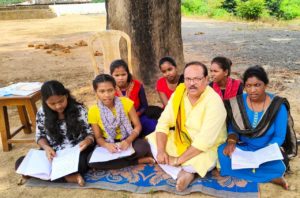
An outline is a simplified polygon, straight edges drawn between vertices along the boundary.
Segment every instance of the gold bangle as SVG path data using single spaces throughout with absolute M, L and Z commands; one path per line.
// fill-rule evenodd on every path
M 232 143 L 236 144 L 237 141 L 233 139 L 229 139 L 228 138 L 227 143 Z

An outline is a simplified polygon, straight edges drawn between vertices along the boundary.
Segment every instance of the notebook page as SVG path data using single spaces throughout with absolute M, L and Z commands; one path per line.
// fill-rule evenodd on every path
M 30 149 L 29 153 L 26 156 L 19 167 L 17 171 L 17 173 L 34 177 L 39 178 L 44 180 L 48 180 L 50 179 L 51 167 L 51 162 L 47 159 L 45 151 L 42 150 Z
M 257 160 L 259 163 L 260 164 L 270 161 L 278 160 L 282 160 L 283 158 L 282 154 L 279 147 L 277 143 L 275 143 L 268 146 L 258 150 L 255 152 L 255 156 Z
M 122 151 L 115 153 L 110 153 L 106 148 L 102 147 L 98 147 L 98 146 L 94 149 L 93 153 L 89 162 L 91 163 L 96 162 L 102 162 L 109 161 L 120 158 L 126 157 L 131 155 L 135 152 L 131 144 L 128 149 L 124 151 Z
M 56 157 L 53 158 L 52 165 L 51 181 L 53 181 L 54 180 L 78 171 L 79 158 L 80 152 L 80 151 L 78 144 L 77 146 L 71 148 L 67 148 L 56 152 Z
M 233 152 L 231 157 L 232 161 L 232 167 L 233 171 L 235 169 L 255 168 L 258 168 L 259 164 L 259 162 L 257 162 L 255 157 L 254 152 L 248 151 L 244 151 L 238 148 L 235 148 L 235 151 Z

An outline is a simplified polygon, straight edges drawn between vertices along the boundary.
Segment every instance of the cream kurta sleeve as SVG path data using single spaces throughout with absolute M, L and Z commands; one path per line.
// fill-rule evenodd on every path
M 175 134 L 170 131 L 170 126 L 171 128 L 173 124 L 174 126 L 174 115 L 172 107 L 172 103 L 174 96 L 174 94 L 173 94 L 167 104 L 159 119 L 154 132 L 149 134 L 146 138 L 150 144 L 151 145 L 156 148 L 157 148 L 157 143 L 156 134 L 159 132 L 166 134 L 168 138 L 166 147 L 166 151 L 171 155 L 176 156 L 176 151 L 175 144 L 173 144 L 173 139 L 172 139 L 174 135 L 172 134 Z M 174 152 L 169 152 L 172 151 Z

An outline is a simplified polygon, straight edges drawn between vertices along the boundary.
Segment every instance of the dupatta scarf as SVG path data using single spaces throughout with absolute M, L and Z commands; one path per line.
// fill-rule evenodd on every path
M 185 116 L 184 99 L 184 94 L 186 89 L 185 85 L 182 83 L 178 85 L 174 93 L 174 97 L 172 105 L 175 118 L 175 122 L 171 128 L 170 126 L 170 130 L 175 130 L 175 135 L 174 142 L 176 146 L 177 152 L 179 156 L 186 151 L 191 144 L 192 142 L 189 134 L 185 127 L 186 118 Z
M 110 143 L 114 143 L 115 138 L 117 134 L 116 131 L 119 127 L 122 135 L 121 141 L 125 139 L 131 134 L 133 129 L 129 120 L 124 111 L 123 105 L 118 97 L 114 97 L 114 105 L 116 112 L 116 117 L 111 110 L 100 101 L 98 101 L 98 106 L 100 110 L 100 115 L 105 131 L 108 135 L 108 138 L 105 140 Z
M 229 99 L 235 97 L 237 95 L 241 82 L 240 80 L 236 80 L 229 77 L 228 77 L 226 82 L 226 86 L 224 95 L 223 97 L 222 91 L 218 84 L 214 82 L 212 84 L 212 88 L 219 94 L 223 101 L 224 100 Z
M 126 92 L 125 96 L 134 101 L 134 106 L 136 110 L 141 106 L 139 96 L 140 89 L 142 84 L 137 80 L 135 80 L 133 79 L 129 84 L 127 88 L 126 87 Z M 119 96 L 123 96 L 122 92 L 118 86 L 116 89 L 116 94 L 114 95 L 121 97 Z
M 275 120 L 277 113 L 279 110 L 281 105 L 283 104 L 286 106 L 288 113 L 288 118 L 287 130 L 285 140 L 282 146 L 285 150 L 289 157 L 293 157 L 297 155 L 297 141 L 295 132 L 293 127 L 294 123 L 290 113 L 290 107 L 289 103 L 287 99 L 282 97 L 276 96 L 272 99 L 271 103 L 263 115 L 258 125 L 254 128 L 252 127 L 248 118 L 246 110 L 244 104 L 243 96 L 239 95 L 229 100 L 224 101 L 225 107 L 227 111 L 227 123 L 231 123 L 234 131 L 241 135 L 243 135 L 251 138 L 255 138 L 263 136 Z

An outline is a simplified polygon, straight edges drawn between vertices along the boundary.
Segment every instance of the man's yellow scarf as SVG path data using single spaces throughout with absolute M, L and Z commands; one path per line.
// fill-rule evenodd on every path
M 177 152 L 179 156 L 183 154 L 188 148 L 191 144 L 191 139 L 185 127 L 186 118 L 185 115 L 184 99 L 184 95 L 186 88 L 185 86 L 182 82 L 181 84 L 177 86 L 176 90 L 174 93 L 173 102 L 172 104 L 174 115 L 176 119 L 176 123 L 174 123 L 175 129 L 175 137 L 174 142 L 176 146 Z

